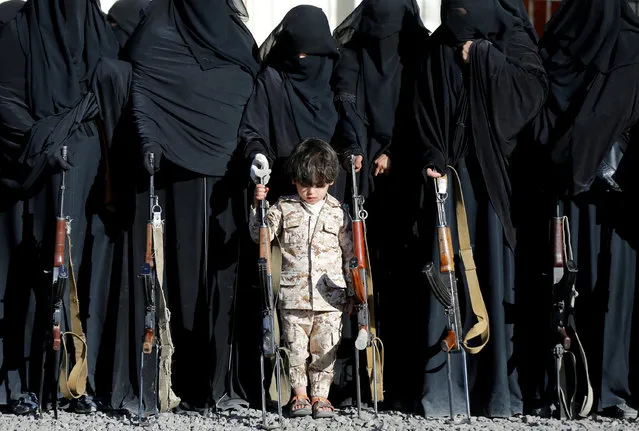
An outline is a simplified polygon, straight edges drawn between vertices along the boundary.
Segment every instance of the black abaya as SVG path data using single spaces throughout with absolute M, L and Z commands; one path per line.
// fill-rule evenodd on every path
M 247 403 L 237 377 L 234 325 L 242 325 L 244 321 L 235 319 L 235 308 L 239 243 L 238 220 L 244 219 L 240 177 L 234 163 L 239 121 L 251 91 L 258 66 L 255 42 L 243 23 L 236 2 L 224 0 L 201 2 L 189 0 L 155 0 L 149 8 L 146 17 L 127 44 L 127 55 L 133 65 L 132 104 L 133 122 L 145 156 L 152 151 L 158 161 L 156 183 L 165 221 L 165 290 L 172 315 L 171 326 L 174 345 L 173 389 L 188 409 L 209 406 L 224 409 Z M 147 174 L 139 176 L 137 198 L 127 230 L 121 268 L 129 298 L 133 298 L 136 316 L 130 360 L 138 356 L 141 342 L 143 299 L 138 293 L 142 286 L 136 276 L 143 261 L 144 225 L 148 217 Z M 120 392 L 120 399 L 113 404 L 129 406 L 132 398 L 128 390 Z M 135 156 L 137 164 L 132 168 L 135 173 L 143 163 Z
M 506 417 L 522 413 L 523 407 L 518 371 L 522 362 L 515 336 L 518 321 L 515 259 L 516 235 L 512 215 L 511 156 L 517 145 L 520 132 L 535 116 L 543 104 L 547 90 L 547 82 L 536 47 L 536 39 L 517 1 L 497 0 L 480 4 L 472 0 L 451 1 L 442 3 L 442 17 L 446 18 L 452 7 L 465 9 L 462 22 L 444 20 L 444 24 L 432 37 L 416 93 L 415 106 L 424 151 L 423 166 L 450 173 L 447 166 L 454 166 L 459 173 L 468 217 L 468 224 L 479 281 L 488 312 L 491 338 L 479 355 L 469 355 L 468 367 L 469 373 L 471 414 L 493 417 Z M 446 321 L 441 305 L 430 296 L 428 313 L 428 325 L 425 329 L 428 349 L 424 374 L 422 404 L 426 416 L 448 416 L 445 356 L 438 347 Z M 454 399 L 459 413 L 463 405 L 461 362 L 453 362 Z M 470 33 L 476 38 L 470 48 L 470 64 L 463 65 L 457 47 Z M 449 182 L 448 219 L 456 239 L 454 204 L 456 197 L 450 182 L 455 180 L 451 173 Z M 435 227 L 435 209 L 426 207 L 424 230 Z M 462 302 L 466 331 L 471 325 L 467 293 Z M 435 201 L 431 178 L 424 199 Z M 467 292 L 465 278 L 458 281 L 459 292 Z M 437 246 L 433 245 L 433 259 L 438 266 Z

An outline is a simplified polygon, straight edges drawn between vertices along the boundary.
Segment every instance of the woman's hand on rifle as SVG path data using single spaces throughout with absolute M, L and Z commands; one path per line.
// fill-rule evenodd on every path
M 266 199 L 267 194 L 269 190 L 270 189 L 263 184 L 256 184 L 254 196 L 254 207 L 258 207 L 258 202 L 263 200 Z
M 356 155 L 355 158 L 354 162 L 355 168 L 355 172 L 359 172 L 360 171 L 362 167 L 363 157 L 362 155 Z

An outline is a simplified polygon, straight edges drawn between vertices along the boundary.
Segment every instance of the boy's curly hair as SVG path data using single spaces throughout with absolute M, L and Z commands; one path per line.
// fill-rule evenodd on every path
M 286 165 L 287 172 L 292 181 L 304 187 L 320 187 L 334 182 L 338 176 L 339 168 L 338 156 L 334 149 L 326 142 L 320 139 L 314 138 L 310 138 L 304 140 L 293 150 L 288 159 Z

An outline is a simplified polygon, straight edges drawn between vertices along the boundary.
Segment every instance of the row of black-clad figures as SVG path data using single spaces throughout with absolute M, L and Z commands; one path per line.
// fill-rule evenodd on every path
M 360 187 L 367 199 L 369 244 L 377 298 L 378 331 L 385 344 L 385 405 L 440 417 L 448 414 L 445 356 L 438 346 L 447 320 L 420 275 L 424 263 L 438 258 L 434 242 L 434 193 L 425 168 L 444 173 L 451 164 L 460 173 L 479 278 L 490 318 L 491 339 L 482 353 L 469 359 L 472 414 L 503 418 L 525 412 L 545 414 L 553 401 L 551 308 L 547 235 L 557 196 L 563 196 L 579 268 L 576 320 L 589 360 L 597 410 L 616 416 L 632 415 L 633 312 L 636 281 L 636 231 L 629 208 L 636 191 L 632 173 L 633 147 L 637 20 L 625 0 L 580 2 L 565 1 L 539 42 L 520 0 L 493 0 L 481 6 L 471 0 L 445 1 L 442 5 L 443 25 L 433 33 L 423 27 L 415 1 L 365 0 L 331 35 L 326 18 L 317 7 L 294 8 L 259 50 L 242 20 L 247 14 L 236 1 L 155 0 L 150 6 L 120 0 L 107 20 L 95 2 L 29 0 L 1 28 L 0 43 L 6 63 L 0 72 L 1 212 L 0 288 L 3 295 L 1 401 L 18 412 L 33 412 L 41 373 L 41 355 L 47 331 L 54 225 L 61 170 L 66 170 L 66 212 L 72 219 L 72 254 L 88 351 L 87 396 L 72 404 L 79 413 L 101 408 L 137 411 L 138 369 L 143 327 L 144 297 L 138 274 L 144 260 L 149 174 L 153 172 L 165 222 L 165 283 L 175 345 L 172 386 L 186 408 L 229 408 L 259 401 L 259 293 L 254 289 L 256 248 L 244 230 L 250 193 L 247 164 L 260 152 L 272 161 L 271 197 L 289 192 L 282 164 L 293 147 L 305 137 L 319 137 L 331 142 L 342 156 L 361 156 Z M 339 406 L 353 403 L 352 337 L 346 324 L 330 399 Z M 616 141 L 624 156 L 613 177 L 599 168 Z M 346 171 L 331 192 L 348 202 Z M 462 406 L 461 381 L 455 381 L 454 404 Z M 59 158 L 62 145 L 69 147 L 69 160 Z M 154 166 L 144 165 L 150 152 L 157 158 Z M 587 29 L 587 39 L 574 34 L 574 28 Z M 468 301 L 462 300 L 469 326 Z M 601 15 L 604 24 L 591 25 Z

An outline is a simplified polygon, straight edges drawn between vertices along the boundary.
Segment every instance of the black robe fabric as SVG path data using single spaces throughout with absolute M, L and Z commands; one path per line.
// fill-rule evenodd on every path
M 50 162 L 63 143 L 68 146 L 71 166 L 66 175 L 65 213 L 73 220 L 71 232 L 73 271 L 77 281 L 82 320 L 88 343 L 88 369 L 87 392 L 91 395 L 109 394 L 111 390 L 110 372 L 101 369 L 114 351 L 115 334 L 104 332 L 103 322 L 109 315 L 109 279 L 111 246 L 107 231 L 108 213 L 105 209 L 105 153 L 127 95 L 130 67 L 117 60 L 117 43 L 96 2 L 50 4 L 31 0 L 16 18 L 3 28 L 0 37 L 3 55 L 11 55 L 12 63 L 0 71 L 0 174 L 2 185 L 2 229 L 3 235 L 0 291 L 4 297 L 3 322 L 6 328 L 21 328 L 3 332 L 2 404 L 16 399 L 26 392 L 38 393 L 44 335 L 50 314 L 48 297 L 51 291 L 51 279 L 44 274 L 45 269 L 50 271 L 58 191 L 61 174 Z M 68 35 L 83 35 L 71 40 Z M 103 132 L 106 140 L 99 139 Z M 68 291 L 65 300 L 68 308 Z
M 141 154 L 154 153 L 160 170 L 155 176 L 156 188 L 165 221 L 165 266 L 164 289 L 172 315 L 171 328 L 176 351 L 173 357 L 173 389 L 182 400 L 184 408 L 214 407 L 224 409 L 247 403 L 237 375 L 236 326 L 241 327 L 244 322 L 235 318 L 238 279 L 239 227 L 247 219 L 241 180 L 247 174 L 234 167 L 239 121 L 252 89 L 258 67 L 257 48 L 252 37 L 242 22 L 238 4 L 232 1 L 156 0 L 151 3 L 146 16 L 128 42 L 126 56 L 133 64 L 131 105 L 134 136 L 130 138 L 128 169 L 122 170 L 118 184 L 130 186 L 123 191 L 126 213 L 122 217 L 124 233 L 114 269 L 121 287 L 121 305 L 132 312 L 122 327 L 129 331 L 131 342 L 126 351 L 118 352 L 118 370 L 127 376 L 127 384 L 122 386 L 111 400 L 112 407 L 134 410 L 137 406 L 138 361 L 142 338 L 144 303 L 141 281 L 137 276 L 144 260 L 145 224 L 149 216 L 148 191 L 148 173 L 142 170 Z
M 263 60 L 263 67 L 257 78 L 255 86 L 244 113 L 238 134 L 239 142 L 249 163 L 257 153 L 264 154 L 269 160 L 272 170 L 269 186 L 269 200 L 274 202 L 281 195 L 296 192 L 286 175 L 284 164 L 293 149 L 305 138 L 318 138 L 330 143 L 337 123 L 337 114 L 333 101 L 333 92 L 329 83 L 338 56 L 337 43 L 332 37 L 327 19 L 322 10 L 312 6 L 298 6 L 290 10 L 282 21 L 265 41 L 260 49 Z M 300 53 L 308 54 L 305 59 L 297 58 Z
M 333 32 L 342 46 L 341 55 L 334 78 L 334 88 L 339 118 L 333 144 L 340 152 L 348 174 L 346 202 L 350 203 L 351 192 L 349 155 L 363 155 L 363 164 L 358 176 L 359 191 L 366 199 L 364 206 L 368 213 L 366 221 L 371 270 L 376 294 L 375 311 L 378 335 L 385 346 L 384 388 L 385 408 L 416 409 L 422 385 L 413 377 L 420 374 L 420 361 L 405 358 L 420 358 L 422 346 L 413 342 L 413 334 L 405 329 L 418 326 L 423 301 L 408 298 L 397 289 L 411 289 L 420 276 L 419 262 L 423 254 L 416 231 L 420 208 L 422 183 L 419 151 L 412 107 L 413 91 L 423 47 L 429 36 L 419 17 L 419 9 L 415 1 L 366 0 L 362 2 Z M 353 364 L 352 360 L 337 370 L 335 380 L 344 404 L 354 401 Z M 387 175 L 374 176 L 374 161 L 383 154 L 390 156 L 390 169 Z M 353 357 L 353 342 L 346 330 L 341 349 Z M 366 382 L 368 378 L 362 373 L 363 397 L 369 402 L 372 398 Z M 364 360 L 359 370 L 366 369 Z
M 0 27 L 14 18 L 23 7 L 25 4 L 25 0 L 10 0 L 4 2 L 0 4 Z
M 526 359 L 520 353 L 527 340 L 521 338 L 520 328 L 525 326 L 526 304 L 519 299 L 521 291 L 517 286 L 515 224 L 512 205 L 512 157 L 522 131 L 535 117 L 543 105 L 547 91 L 547 81 L 536 45 L 536 39 L 531 33 L 525 16 L 521 16 L 515 2 L 496 1 L 484 2 L 479 15 L 471 16 L 477 2 L 456 1 L 452 6 L 466 8 L 465 23 L 452 29 L 443 25 L 432 35 L 415 94 L 415 108 L 423 149 L 422 165 L 449 174 L 449 195 L 446 206 L 454 240 L 453 247 L 458 249 L 455 209 L 456 194 L 451 182 L 456 180 L 448 166 L 454 166 L 460 177 L 479 282 L 489 315 L 490 341 L 478 355 L 468 355 L 471 414 L 492 417 L 507 417 L 522 413 L 524 409 L 519 372 Z M 449 414 L 445 355 L 438 346 L 447 321 L 441 305 L 429 294 L 423 330 L 426 334 L 426 360 L 423 375 L 422 407 L 426 416 L 445 416 Z M 433 179 L 428 179 L 423 229 L 433 232 L 436 221 L 434 203 Z M 461 413 L 464 404 L 461 363 L 456 357 L 453 362 L 454 404 Z M 472 322 L 465 278 L 458 276 L 464 326 L 467 331 Z M 459 46 L 469 34 L 482 36 L 470 45 L 470 64 L 462 64 Z M 490 37 L 496 33 L 487 22 L 511 22 L 510 27 L 494 26 L 505 31 L 503 39 Z M 438 266 L 437 244 L 432 241 L 432 259 Z M 444 2 L 441 9 L 444 18 L 451 2 Z
M 121 47 L 125 47 L 126 43 L 144 16 L 146 8 L 149 6 L 151 0 L 118 0 L 112 5 L 107 14 L 107 18 L 116 36 Z
M 374 161 L 383 154 L 391 154 L 391 164 L 404 156 L 402 136 L 395 136 L 410 128 L 411 115 L 405 115 L 407 104 L 402 91 L 406 92 L 407 85 L 412 87 L 419 53 L 413 46 L 423 46 L 429 34 L 419 16 L 419 8 L 414 0 L 406 0 L 399 2 L 374 0 L 362 2 L 334 31 L 334 35 L 342 47 L 340 60 L 334 78 L 336 105 L 341 118 L 334 139 L 336 148 L 340 149 L 344 158 L 352 154 L 363 155 L 363 174 L 360 179 L 360 191 L 365 196 L 371 194 L 375 186 L 374 175 Z M 393 141 L 399 144 L 393 147 Z
M 236 146 L 237 129 L 258 68 L 257 47 L 248 30 L 224 0 L 212 2 L 190 2 L 183 0 L 163 0 L 152 4 L 148 16 L 129 44 L 128 57 L 133 64 L 134 76 L 132 90 L 133 114 L 144 148 L 153 148 L 161 167 L 160 156 L 186 169 L 203 175 L 224 176 Z M 215 27 L 211 41 L 205 39 L 206 30 L 216 23 L 200 23 L 193 15 L 222 21 L 221 28 Z M 215 32 L 227 29 L 219 41 L 215 39 Z M 196 38 L 195 32 L 203 32 Z M 191 19 L 197 22 L 189 25 Z
M 527 210 L 536 211 L 539 223 L 533 228 L 529 248 L 543 254 L 545 243 L 538 240 L 547 230 L 547 220 L 554 214 L 558 200 L 562 212 L 570 220 L 572 245 L 579 270 L 577 278 L 576 328 L 586 350 L 595 397 L 594 412 L 632 402 L 637 383 L 631 364 L 635 361 L 637 339 L 634 333 L 636 328 L 637 250 L 639 236 L 631 207 L 637 196 L 636 151 L 639 89 L 635 83 L 639 67 L 639 20 L 625 1 L 591 1 L 586 3 L 567 1 L 562 4 L 549 23 L 539 45 L 551 85 L 547 104 L 535 122 L 532 134 L 534 144 L 528 150 L 549 175 L 532 189 L 545 204 Z M 601 177 L 599 167 L 615 143 L 619 143 L 624 154 L 613 178 L 622 191 L 615 191 Z M 544 372 L 553 372 L 551 363 Z

